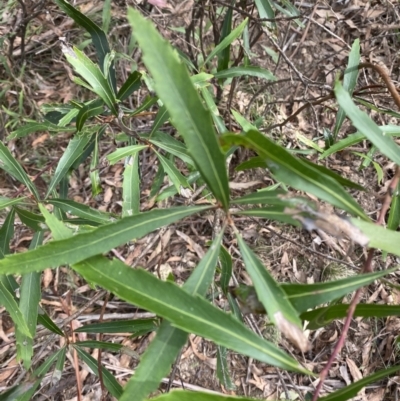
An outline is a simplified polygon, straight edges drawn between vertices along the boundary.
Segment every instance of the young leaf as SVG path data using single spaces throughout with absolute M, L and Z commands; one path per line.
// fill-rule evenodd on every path
M 108 80 L 103 74 L 99 67 L 95 64 L 81 51 L 74 46 L 73 51 L 75 57 L 69 54 L 65 54 L 69 63 L 74 67 L 75 71 L 83 77 L 87 82 L 90 85 L 89 88 L 101 98 L 115 116 L 118 115 L 117 104 L 117 100 Z M 86 84 L 85 87 L 88 87 Z
M 224 156 L 219 146 L 214 128 L 211 122 L 210 113 L 204 107 L 200 98 L 191 81 L 185 66 L 181 62 L 169 44 L 163 40 L 152 24 L 143 17 L 136 11 L 131 8 L 128 11 L 128 19 L 133 28 L 135 36 L 143 53 L 143 60 L 153 77 L 156 91 L 169 113 L 179 132 L 184 138 L 191 156 L 211 191 L 224 208 L 228 208 L 229 191 L 227 174 Z
M 110 48 L 108 43 L 107 38 L 103 30 L 96 24 L 94 22 L 64 0 L 55 0 L 58 6 L 70 17 L 79 25 L 83 27 L 86 31 L 90 33 L 93 43 L 96 49 L 97 54 L 99 61 L 99 65 L 103 68 L 104 63 L 104 59 L 109 52 L 110 54 Z M 112 64 L 109 71 L 109 79 L 111 83 L 114 93 L 116 92 L 116 82 L 115 69 L 113 64 Z
M 0 260 L 0 273 L 6 273 L 10 274 L 19 273 L 24 273 L 43 270 L 49 267 L 76 263 L 95 255 L 107 252 L 113 248 L 131 240 L 135 238 L 139 238 L 154 230 L 179 220 L 190 215 L 204 211 L 209 209 L 209 206 L 199 206 L 197 207 L 181 207 L 165 209 L 155 209 L 151 211 L 142 213 L 136 216 L 126 217 L 116 222 L 106 225 L 101 226 L 91 232 L 79 234 L 64 240 L 52 241 L 34 250 L 22 253 L 12 255 Z

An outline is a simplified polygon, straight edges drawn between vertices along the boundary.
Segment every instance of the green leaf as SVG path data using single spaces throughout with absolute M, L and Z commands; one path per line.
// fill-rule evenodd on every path
M 351 96 L 357 83 L 358 76 L 359 72 L 358 67 L 360 60 L 360 43 L 358 38 L 353 43 L 351 51 L 349 57 L 347 68 L 348 71 L 344 73 L 343 84 L 343 89 L 347 91 Z M 340 107 L 337 114 L 335 126 L 333 132 L 335 142 L 346 115 L 345 110 L 341 107 Z
M 74 330 L 75 332 L 98 333 L 136 333 L 145 330 L 149 332 L 157 329 L 158 325 L 158 319 L 138 319 L 134 320 L 116 321 L 90 324 L 78 328 Z
M 379 150 L 384 155 L 397 164 L 400 164 L 400 149 L 394 140 L 388 136 L 384 135 L 376 124 L 366 113 L 362 111 L 355 105 L 347 91 L 343 87 L 337 80 L 334 90 L 336 98 L 339 104 L 343 109 L 354 126 L 368 138 Z
M 141 358 L 141 361 L 135 372 L 135 374 L 127 384 L 125 388 L 124 393 L 120 401 L 129 400 L 134 396 L 135 401 L 141 401 L 157 388 L 163 377 L 167 375 L 173 362 L 177 357 L 181 349 L 187 340 L 188 334 L 176 328 L 172 327 L 168 321 L 163 321 L 157 332 L 156 336 L 152 341 Z M 224 232 L 222 229 L 220 234 L 214 241 L 212 245 L 187 281 L 183 286 L 185 290 L 192 294 L 204 295 L 213 279 L 217 260 L 218 253 Z
M 207 64 L 213 57 L 219 54 L 222 50 L 231 45 L 233 41 L 237 39 L 242 33 L 248 21 L 247 17 L 240 25 L 230 32 L 230 34 L 225 37 L 211 52 L 207 57 L 203 64 Z
M 36 328 L 38 317 L 38 313 L 39 303 L 41 299 L 41 274 L 37 272 L 32 272 L 22 276 L 20 291 L 20 296 L 19 307 L 26 322 L 31 335 L 31 338 L 24 335 L 17 326 L 16 334 L 17 344 L 17 355 L 18 359 L 23 361 L 25 369 L 29 369 L 31 365 L 31 361 L 33 354 L 33 339 L 36 333 Z M 42 244 L 44 236 L 43 231 L 35 233 L 30 245 L 29 249 L 33 249 Z
M 348 135 L 343 139 L 337 142 L 322 154 L 319 158 L 320 160 L 332 154 L 345 149 L 358 143 L 362 142 L 367 137 L 360 132 Z M 384 136 L 400 136 L 400 127 L 392 125 L 386 125 L 384 126 L 380 126 L 379 129 Z
M 119 399 L 121 395 L 123 390 L 121 386 L 116 379 L 106 368 L 102 366 L 101 368 L 103 381 L 105 386 L 111 395 Z M 98 376 L 99 375 L 98 364 L 97 360 L 88 353 L 79 347 L 80 346 L 74 346 L 81 360 L 86 363 L 91 370 Z
M 20 128 L 16 130 L 11 132 L 7 139 L 8 140 L 19 138 L 22 138 L 32 133 L 43 131 L 56 132 L 75 132 L 77 128 L 73 127 L 64 127 L 53 124 L 47 121 L 42 122 L 29 122 Z
M 57 219 L 55 215 L 51 213 L 41 204 L 39 204 L 40 210 L 45 219 L 47 225 L 51 231 L 54 239 L 58 240 L 65 239 L 72 237 L 73 233 L 71 229 L 67 227 L 64 223 Z
M 231 33 L 232 29 L 232 22 L 233 10 L 231 7 L 227 7 L 227 9 L 222 26 L 220 34 L 220 43 Z M 218 55 L 218 62 L 217 71 L 224 70 L 228 68 L 230 60 L 230 51 L 231 47 L 229 44 L 226 48 L 221 51 Z
M 114 115 L 118 115 L 117 104 L 117 100 L 111 87 L 107 79 L 103 74 L 98 65 L 95 64 L 81 51 L 74 46 L 73 51 L 75 57 L 67 53 L 65 55 L 69 63 L 74 67 L 75 71 L 85 79 L 89 85 L 90 90 L 97 94 L 106 104 Z M 86 84 L 85 87 L 89 87 Z
M 180 193 L 181 189 L 181 187 L 185 188 L 189 187 L 189 185 L 186 179 L 175 166 L 171 161 L 160 154 L 159 152 L 155 151 L 155 153 L 157 156 L 165 172 L 168 176 L 175 187 L 178 193 Z
M 279 180 L 297 189 L 311 193 L 319 198 L 362 218 L 368 220 L 367 216 L 362 209 L 357 203 L 336 181 L 295 157 L 283 148 L 257 131 L 250 130 L 243 135 L 224 134 L 222 141 L 232 144 L 243 145 L 254 150 L 262 157 L 266 160 L 269 169 L 274 176 Z
M 157 396 L 151 399 L 154 401 L 254 401 L 254 398 L 250 398 L 233 396 L 228 396 L 210 393 L 208 392 L 197 392 L 185 390 L 176 390 L 168 393 Z
M 110 48 L 107 39 L 106 35 L 103 30 L 91 20 L 64 0 L 55 0 L 58 6 L 70 17 L 79 25 L 85 29 L 90 33 L 99 61 L 99 65 L 103 68 L 105 56 L 110 52 Z M 115 69 L 113 63 L 110 68 L 109 77 L 114 92 L 116 92 L 116 84 Z
M 327 325 L 334 320 L 343 318 L 347 316 L 348 311 L 350 304 L 341 304 L 339 305 L 334 305 L 326 307 L 322 307 L 317 309 L 305 312 L 301 314 L 300 319 L 311 322 L 307 325 L 307 329 L 316 330 Z M 393 316 L 400 316 L 400 309 L 398 305 L 358 304 L 354 313 L 354 317 L 359 317 L 368 318 L 372 317 L 381 318 Z
M 232 381 L 231 375 L 229 369 L 227 359 L 227 348 L 219 346 L 217 348 L 217 367 L 216 372 L 219 380 L 226 390 L 234 390 L 237 388 Z
M 156 131 L 150 140 L 151 143 L 155 145 L 169 153 L 179 158 L 189 165 L 194 165 L 193 159 L 189 156 L 188 151 L 184 143 L 177 140 L 170 135 L 159 131 Z
M 43 377 L 48 371 L 54 362 L 61 358 L 66 351 L 65 346 L 54 353 L 48 358 L 36 369 L 32 372 L 32 377 Z M 18 398 L 18 401 L 29 401 L 33 399 L 33 396 L 37 388 L 40 384 L 42 380 L 40 379 L 34 382 L 32 387 L 27 390 L 23 395 Z
M 141 73 L 137 71 L 132 71 L 118 92 L 116 98 L 122 102 L 122 101 L 126 99 L 133 93 L 139 89 L 141 85 L 141 79 L 142 75 Z
M 353 188 L 361 191 L 365 191 L 365 188 L 360 185 L 349 180 L 341 176 L 330 169 L 324 166 L 316 164 L 307 159 L 303 158 L 301 160 L 305 163 L 309 165 L 311 167 L 319 171 L 323 174 L 328 176 L 336 180 L 341 185 L 349 188 Z
M 136 216 L 126 217 L 116 222 L 106 225 L 101 226 L 91 232 L 79 234 L 64 240 L 52 241 L 34 250 L 9 256 L 4 259 L 0 260 L 0 273 L 6 273 L 10 274 L 19 273 L 24 273 L 43 270 L 52 266 L 59 266 L 65 264 L 73 264 L 95 255 L 104 253 L 124 243 L 143 236 L 154 230 L 179 220 L 190 215 L 204 211 L 209 209 L 209 206 L 199 206 L 197 207 L 181 207 L 165 209 L 155 209 L 151 211 L 142 213 Z
M 156 91 L 169 113 L 178 131 L 184 138 L 190 154 L 203 178 L 218 201 L 227 209 L 229 204 L 229 188 L 224 156 L 219 146 L 214 128 L 212 124 L 209 111 L 205 110 L 201 100 L 190 79 L 188 72 L 168 43 L 163 40 L 152 24 L 141 16 L 138 12 L 130 8 L 128 12 L 128 19 L 133 28 L 135 36 L 143 52 L 143 60 L 153 77 Z
M 63 337 L 65 334 L 48 315 L 40 308 L 39 309 L 38 320 L 38 324 L 40 324 L 53 333 Z
M 80 134 L 76 134 L 73 139 L 69 141 L 67 148 L 59 161 L 58 165 L 50 183 L 46 195 L 46 199 L 59 183 L 66 175 L 72 166 L 79 158 L 82 154 L 86 146 L 90 141 L 92 136 L 85 132 Z
M 273 10 L 272 6 L 269 0 L 255 0 L 255 4 L 258 12 L 261 19 L 270 19 L 274 20 L 275 18 L 275 14 Z M 272 24 L 275 28 L 276 24 L 277 23 L 273 22 Z
M 380 278 L 397 270 L 396 268 L 383 271 L 359 275 L 343 279 L 328 282 L 312 284 L 282 284 L 282 288 L 285 292 L 289 300 L 300 314 L 301 313 L 307 311 L 307 309 L 315 307 L 321 304 L 333 301 L 351 293 L 359 288 L 367 285 Z
M 236 77 L 247 76 L 251 76 L 256 77 L 270 81 L 276 81 L 276 78 L 271 71 L 260 67 L 254 66 L 242 66 L 238 67 L 234 67 L 218 72 L 214 74 L 215 78 L 223 79 Z
M 98 99 L 91 102 L 86 103 L 79 111 L 79 112 L 76 118 L 76 127 L 78 132 L 81 131 L 87 119 L 95 116 L 99 115 L 104 112 L 104 105 L 103 107 L 104 102 L 100 99 Z
M 202 297 L 190 295 L 187 291 L 170 282 L 163 282 L 148 272 L 140 269 L 132 269 L 118 260 L 111 260 L 98 256 L 73 265 L 73 269 L 82 275 L 87 281 L 99 284 L 119 297 L 133 304 L 153 312 L 169 321 L 177 328 L 208 338 L 221 345 L 266 363 L 289 370 L 308 373 L 298 362 L 270 343 L 264 340 L 248 329 L 233 317 L 217 309 Z
M 105 157 L 112 166 L 120 160 L 128 156 L 132 156 L 144 149 L 148 148 L 148 146 L 146 145 L 130 145 L 132 146 L 128 146 L 121 148 L 120 148 L 110 154 Z
M 130 216 L 139 214 L 140 210 L 140 187 L 139 164 L 139 155 L 137 151 L 135 154 L 127 158 L 123 175 L 123 194 L 122 213 L 122 217 Z
M 121 344 L 112 343 L 93 340 L 87 340 L 85 341 L 78 341 L 74 343 L 77 346 L 84 348 L 90 348 L 108 350 L 114 352 L 120 352 L 122 348 L 124 348 L 125 347 Z M 78 330 L 73 330 L 76 331 Z
M 27 325 L 26 320 L 21 312 L 21 311 L 12 294 L 8 290 L 0 280 L 0 304 L 4 306 L 7 311 L 15 324 L 18 326 L 18 330 L 26 336 L 32 339 L 32 335 Z
M 0 229 L 0 259 L 4 258 L 4 256 L 10 253 L 10 242 L 13 237 L 14 233 L 15 208 L 13 208 L 7 215 L 5 219 L 3 224 Z M 12 287 L 8 287 L 9 290 L 12 291 Z
M 149 138 L 152 138 L 153 136 L 157 131 L 169 118 L 169 114 L 167 109 L 164 104 L 158 111 L 153 123 L 152 128 L 149 134 Z
M 106 224 L 116 220 L 112 214 L 95 209 L 88 206 L 71 200 L 63 199 L 49 199 L 47 202 L 57 207 L 66 213 L 86 219 L 90 221 L 96 222 L 102 224 Z
M 279 189 L 275 190 L 260 190 L 260 191 L 248 194 L 236 199 L 234 199 L 230 202 L 233 204 L 279 204 L 277 205 L 285 204 L 286 201 L 290 201 L 290 198 L 284 199 L 288 194 L 286 191 Z
M 236 234 L 240 250 L 247 271 L 253 283 L 260 301 L 264 307 L 268 315 L 271 322 L 277 327 L 279 331 L 302 351 L 305 352 L 309 347 L 308 341 L 302 330 L 302 323 L 295 308 L 289 301 L 285 292 L 279 284 L 274 279 L 265 266 L 261 262 L 237 232 Z
M 28 176 L 25 171 L 13 156 L 6 146 L 0 140 L 0 169 L 5 171 L 27 187 L 29 191 L 33 194 L 36 199 L 40 199 L 39 195 L 35 186 Z
M 4 209 L 10 206 L 22 203 L 26 198 L 27 197 L 13 198 L 9 198 L 0 196 L 0 210 Z
M 43 222 L 45 221 L 43 217 L 43 216 L 30 212 L 24 209 L 21 209 L 17 207 L 14 207 L 14 209 L 18 215 L 18 216 L 22 223 L 33 229 L 34 231 L 38 231 L 47 230 L 47 225 Z
M 362 221 L 354 218 L 350 220 L 355 226 L 359 228 L 364 235 L 369 238 L 368 246 L 371 248 L 381 249 L 381 250 L 400 256 L 400 249 L 399 245 L 400 237 L 400 233 L 389 230 L 379 225 Z
M 95 135 L 95 140 L 93 146 L 93 150 L 91 159 L 90 164 L 90 178 L 92 190 L 92 196 L 95 197 L 102 192 L 101 183 L 99 172 L 99 141 L 103 133 L 103 128 L 97 133 Z M 93 137 L 82 155 L 83 157 L 87 151 L 89 151 L 88 147 L 91 147 Z M 105 131 L 105 125 L 104 128 Z
M 107 33 L 108 32 L 111 19 L 112 12 L 111 11 L 111 0 L 105 0 L 103 5 L 102 18 L 102 23 L 103 21 L 102 28 L 103 32 Z
M 219 260 L 221 267 L 221 276 L 219 284 L 220 284 L 222 290 L 225 295 L 228 293 L 229 284 L 232 274 L 232 258 L 230 254 L 223 245 L 221 247 L 219 258 Z
M 393 374 L 400 370 L 400 365 L 396 365 L 389 368 L 381 370 L 373 374 L 355 382 L 342 388 L 327 396 L 319 398 L 319 401 L 340 401 L 349 400 L 356 396 L 358 392 L 371 383 L 376 382 Z

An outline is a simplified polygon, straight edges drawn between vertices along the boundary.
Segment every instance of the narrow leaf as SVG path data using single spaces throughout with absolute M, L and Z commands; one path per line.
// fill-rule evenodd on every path
M 238 38 L 242 33 L 248 21 L 247 17 L 240 25 L 233 30 L 232 30 L 230 34 L 225 37 L 209 54 L 203 64 L 207 64 L 214 56 L 218 55 L 221 51 L 227 47 L 232 44 L 232 42 Z
M 131 72 L 127 79 L 118 92 L 116 97 L 121 101 L 125 100 L 126 99 L 134 92 L 140 88 L 141 84 L 141 80 L 142 74 L 137 71 L 132 71 L 134 72 Z
M 131 156 L 127 158 L 123 175 L 123 194 L 122 213 L 122 217 L 130 216 L 139 214 L 140 210 L 140 187 L 139 164 L 139 155 L 137 152 Z
M 351 293 L 359 288 L 367 285 L 380 278 L 397 270 L 396 268 L 383 271 L 359 275 L 329 282 L 312 284 L 282 284 L 282 288 L 285 292 L 289 300 L 300 314 L 301 313 L 307 311 L 307 309 L 315 307 L 321 304 L 333 301 Z
M 90 141 L 91 137 L 88 133 L 83 133 L 79 134 L 76 134 L 73 139 L 69 142 L 66 150 L 65 151 L 58 164 L 48 188 L 46 195 L 46 199 L 49 195 L 55 188 L 61 180 L 65 177 L 69 170 L 76 161 L 82 155 L 83 151 L 86 146 Z
M 153 312 L 169 321 L 178 328 L 208 338 L 221 345 L 269 364 L 289 370 L 308 373 L 298 362 L 270 343 L 264 340 L 248 329 L 230 315 L 226 314 L 213 306 L 202 297 L 191 295 L 183 289 L 170 282 L 163 282 L 150 273 L 140 269 L 131 269 L 118 260 L 111 260 L 98 256 L 84 261 L 73 266 L 74 270 L 78 271 L 87 281 L 99 284 L 121 298 L 133 304 Z
M 343 87 L 351 96 L 357 83 L 358 73 L 359 75 L 358 65 L 360 61 L 360 43 L 358 38 L 353 43 L 351 51 L 349 57 L 347 68 L 350 71 L 345 72 L 343 80 Z M 333 132 L 335 142 L 337 137 L 346 115 L 344 108 L 340 107 L 337 115 L 336 120 L 335 126 Z
M 357 203 L 337 182 L 330 177 L 315 169 L 301 160 L 293 156 L 283 148 L 257 131 L 250 130 L 243 135 L 224 134 L 223 141 L 232 144 L 241 144 L 255 150 L 258 154 L 266 160 L 269 169 L 274 176 L 279 180 L 297 189 L 311 193 L 320 198 L 361 218 L 368 220 L 368 218 L 361 207 Z
M 141 401 L 149 395 L 152 391 L 156 390 L 163 377 L 167 375 L 173 362 L 177 357 L 181 349 L 187 340 L 188 334 L 180 329 L 174 327 L 167 321 L 163 321 L 157 332 L 156 336 L 150 344 L 143 355 L 140 363 L 136 370 L 135 374 L 127 384 L 120 401 L 129 401 L 134 394 L 135 401 Z M 214 241 L 212 245 L 187 281 L 182 288 L 193 295 L 199 294 L 204 296 L 209 286 L 213 279 L 216 265 L 218 252 L 223 238 L 224 230 L 221 230 L 220 234 Z
M 122 159 L 128 156 L 132 156 L 144 149 L 148 148 L 148 146 L 146 145 L 130 145 L 132 146 L 128 146 L 121 148 L 120 148 L 108 155 L 107 156 L 106 158 L 111 165 L 115 164 L 116 163 Z
M 58 6 L 70 17 L 79 25 L 83 27 L 86 31 L 90 33 L 99 60 L 99 64 L 102 68 L 104 64 L 104 59 L 109 52 L 110 54 L 110 48 L 107 39 L 106 35 L 102 29 L 90 19 L 83 14 L 72 6 L 65 0 L 55 0 Z M 113 88 L 114 92 L 116 92 L 116 84 L 115 69 L 113 63 L 110 67 L 109 76 L 110 81 Z
M 127 217 L 113 223 L 99 227 L 91 232 L 79 234 L 65 240 L 52 241 L 34 250 L 14 255 L 8 256 L 0 261 L 0 273 L 6 273 L 10 274 L 44 270 L 49 267 L 76 263 L 92 256 L 106 252 L 124 243 L 143 236 L 154 230 L 179 220 L 190 215 L 210 209 L 208 206 L 199 206 L 197 207 L 181 207 L 165 209 L 155 209 L 151 211 L 142 213 L 136 216 Z
M 119 399 L 122 393 L 122 387 L 115 378 L 106 368 L 102 366 L 101 368 L 103 381 L 105 386 L 111 395 Z M 89 367 L 98 377 L 99 372 L 97 360 L 88 353 L 82 349 L 78 346 L 74 346 L 79 356 Z
M 21 183 L 25 185 L 28 189 L 34 196 L 36 199 L 40 199 L 39 195 L 35 186 L 19 163 L 17 161 L 12 155 L 8 148 L 4 145 L 2 141 L 0 141 L 0 169 L 5 171 L 12 176 Z
M 260 301 L 263 305 L 271 321 L 281 332 L 287 338 L 304 353 L 309 347 L 309 343 L 302 330 L 302 324 L 297 311 L 289 301 L 285 292 L 268 271 L 258 258 L 244 241 L 241 236 L 236 234 L 241 254 L 243 258 L 246 268 L 253 282 Z
M 344 387 L 327 396 L 318 398 L 321 401 L 340 401 L 349 400 L 356 396 L 358 392 L 369 384 L 376 382 L 393 374 L 400 370 L 400 365 L 396 365 L 389 368 L 381 370 L 373 374 L 355 382 Z
M 185 66 L 181 62 L 169 43 L 163 40 L 152 24 L 146 20 L 136 11 L 131 8 L 128 11 L 128 19 L 133 28 L 135 36 L 143 52 L 143 60 L 153 77 L 156 91 L 162 101 L 165 105 L 175 125 L 187 144 L 189 152 L 202 176 L 217 199 L 224 208 L 228 208 L 229 191 L 227 173 L 223 154 L 219 146 L 214 128 L 211 122 L 210 113 L 204 107 L 200 98 L 191 81 Z
M 388 136 L 384 135 L 374 121 L 364 112 L 357 107 L 352 100 L 350 95 L 337 80 L 334 90 L 337 101 L 351 121 L 354 126 L 368 138 L 379 150 L 384 155 L 397 164 L 400 164 L 400 149 L 394 140 Z
M 243 66 L 239 67 L 232 67 L 232 68 L 220 71 L 214 74 L 215 78 L 223 79 L 236 77 L 247 76 L 251 76 L 256 77 L 270 81 L 276 81 L 276 78 L 272 72 L 266 69 L 260 67 L 254 66 Z
M 334 320 L 343 318 L 347 316 L 348 311 L 350 304 L 341 304 L 339 305 L 334 305 L 320 308 L 302 313 L 300 317 L 301 319 L 311 322 L 307 325 L 307 329 L 316 330 L 327 325 Z M 383 318 L 393 316 L 400 316 L 400 307 L 397 305 L 369 304 L 357 304 L 354 314 L 355 317 L 371 318 L 369 317 Z

